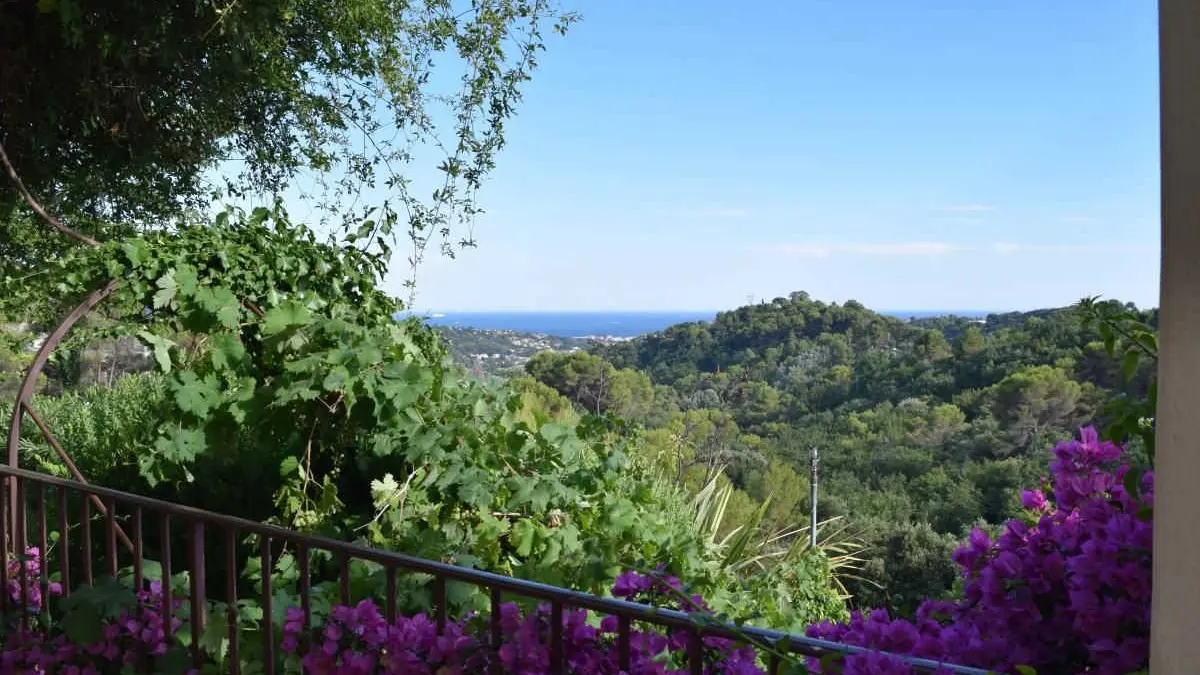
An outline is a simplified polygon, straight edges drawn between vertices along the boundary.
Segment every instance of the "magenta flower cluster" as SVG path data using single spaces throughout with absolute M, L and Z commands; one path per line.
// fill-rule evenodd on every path
M 995 540 L 977 528 L 953 557 L 965 576 L 963 598 L 953 602 L 925 602 L 913 620 L 893 619 L 884 610 L 854 614 L 849 624 L 824 623 L 809 628 L 808 635 L 886 651 L 1011 673 L 1026 665 L 1041 675 L 1125 675 L 1147 664 L 1150 616 L 1153 474 L 1130 474 L 1131 468 L 1119 464 L 1122 452 L 1118 446 L 1099 439 L 1094 428 L 1084 428 L 1078 440 L 1061 443 L 1055 448 L 1050 480 L 1051 493 L 1030 490 L 1021 496 L 1030 517 L 1009 522 Z M 900 675 L 910 671 L 894 659 L 875 654 L 846 659 L 844 675 Z
M 523 613 L 516 603 L 501 604 L 499 622 L 501 638 L 498 646 L 490 644 L 488 624 L 475 616 L 448 623 L 439 635 L 436 622 L 423 614 L 388 621 L 371 600 L 365 600 L 354 606 L 336 606 L 324 625 L 306 630 L 302 611 L 289 608 L 283 631 L 283 650 L 299 661 L 305 675 L 366 675 L 373 672 L 394 675 L 455 675 L 489 671 L 497 664 L 501 672 L 513 675 L 541 675 L 550 672 L 552 611 L 547 605 Z M 685 631 L 665 633 L 633 627 L 630 634 L 630 669 L 620 669 L 617 618 L 609 616 L 593 621 L 586 610 L 570 610 L 562 612 L 562 644 L 566 672 L 582 675 L 676 675 L 685 672 L 682 658 L 691 636 Z M 709 637 L 703 639 L 706 656 L 705 674 L 718 675 L 761 675 L 754 649 L 729 640 Z M 681 587 L 677 579 L 629 572 L 619 576 L 613 590 L 618 597 L 643 601 L 655 598 L 676 598 Z M 703 604 L 697 596 L 690 601 Z
M 43 586 L 48 597 L 62 596 L 62 585 L 56 581 L 44 585 L 40 583 L 41 575 L 41 550 L 37 547 L 28 547 L 24 559 L 12 559 L 7 562 L 7 587 L 5 591 L 11 604 L 17 607 L 24 607 L 27 613 L 35 613 L 40 610 L 43 600 Z
M 5 637 L 0 655 L 0 675 L 43 675 L 47 673 L 61 673 L 65 675 L 96 675 L 111 672 L 124 666 L 134 668 L 150 663 L 154 657 L 164 655 L 174 643 L 173 634 L 186 623 L 177 616 L 183 601 L 174 599 L 169 631 L 163 610 L 164 602 L 161 585 L 154 582 L 137 594 L 138 605 L 95 627 L 98 639 L 91 641 L 75 641 L 65 632 L 43 630 L 38 621 L 41 608 L 40 552 L 36 548 L 27 550 L 26 560 L 9 563 L 10 580 L 15 565 L 26 565 L 25 574 L 9 584 L 9 597 L 26 611 L 26 621 L 16 619 Z M 50 595 L 61 595 L 61 586 L 54 581 L 45 585 Z M 20 601 L 23 596 L 27 600 L 23 606 Z

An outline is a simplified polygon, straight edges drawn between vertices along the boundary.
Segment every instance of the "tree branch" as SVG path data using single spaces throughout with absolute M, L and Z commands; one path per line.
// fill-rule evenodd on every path
M 91 246 L 100 246 L 98 241 L 86 235 L 76 232 L 48 213 L 34 198 L 27 189 L 10 161 L 2 142 L 0 144 L 0 163 L 3 163 L 8 175 L 14 183 L 19 193 L 34 211 L 39 216 L 54 229 L 84 244 Z

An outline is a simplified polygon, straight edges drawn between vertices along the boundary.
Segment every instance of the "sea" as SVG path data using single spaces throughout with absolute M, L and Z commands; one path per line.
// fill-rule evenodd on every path
M 630 338 L 664 329 L 675 324 L 699 321 L 712 321 L 718 313 L 714 311 L 652 311 L 539 312 L 533 311 L 483 312 L 460 312 L 430 313 L 421 315 L 432 325 L 491 330 L 503 330 L 543 334 L 567 338 L 605 337 L 610 338 Z M 979 310 L 893 310 L 880 313 L 903 319 L 923 318 L 950 315 L 978 318 L 986 317 L 990 312 Z

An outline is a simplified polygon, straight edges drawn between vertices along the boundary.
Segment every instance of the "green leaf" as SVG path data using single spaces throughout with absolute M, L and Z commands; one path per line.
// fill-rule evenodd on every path
M 162 457 L 176 464 L 185 464 L 195 460 L 203 451 L 206 445 L 204 434 L 196 429 L 186 428 L 182 429 L 174 429 L 156 440 L 155 448 Z
M 215 381 L 210 378 L 202 380 L 192 371 L 188 370 L 180 373 L 176 381 L 172 383 L 174 399 L 181 410 L 191 413 L 200 418 L 205 418 L 220 399 L 220 393 Z
M 74 609 L 59 619 L 59 625 L 70 641 L 76 644 L 94 644 L 100 642 L 103 638 L 103 618 L 98 607 L 94 605 L 86 605 Z
M 1019 675 L 1037 675 L 1036 671 L 1033 667 L 1026 665 L 1017 665 L 1013 667 Z
M 222 333 L 215 336 L 212 341 L 210 357 L 214 368 L 221 370 L 228 368 L 235 368 L 241 365 L 246 356 L 246 350 L 238 336 L 233 333 Z
M 164 337 L 149 332 L 144 330 L 139 330 L 136 334 L 143 342 L 152 348 L 156 362 L 163 372 L 170 372 L 172 364 L 170 354 L 170 349 L 176 344 Z
M 171 649 L 166 653 L 155 658 L 154 668 L 153 672 L 163 675 L 184 675 L 192 668 L 192 663 L 190 655 L 186 649 L 176 647 Z
M 334 366 L 326 376 L 323 381 L 322 386 L 325 391 L 339 391 L 343 389 L 350 378 L 350 373 L 344 366 Z
M 125 256 L 135 268 L 143 265 L 148 259 L 148 252 L 145 241 L 135 239 L 126 242 L 121 245 L 121 249 Z
M 229 628 L 227 615 L 225 611 L 209 612 L 207 623 L 199 643 L 202 649 L 219 661 L 224 659 L 227 652 Z
M 1130 498 L 1136 500 L 1140 500 L 1140 491 L 1141 481 L 1144 474 L 1142 470 L 1137 468 L 1130 468 L 1125 474 L 1123 478 L 1123 485 Z
M 1123 374 L 1126 381 L 1131 381 L 1136 374 L 1139 364 L 1139 353 L 1132 349 L 1125 353 L 1123 364 Z
M 560 559 L 563 547 L 562 540 L 558 537 L 550 537 L 546 542 L 546 549 L 542 558 L 541 564 L 548 567 L 556 564 Z
M 219 324 L 228 329 L 237 329 L 240 321 L 240 303 L 234 294 L 228 288 L 217 288 L 213 290 L 206 308 L 214 314 Z
M 153 295 L 152 304 L 155 309 L 160 309 L 168 306 L 175 297 L 177 293 L 178 287 L 172 272 L 168 273 L 158 278 L 156 282 L 156 286 L 159 290 Z
M 1097 328 L 1102 338 L 1105 350 L 1110 356 L 1114 356 L 1115 340 L 1115 336 L 1111 325 L 1105 321 L 1102 321 L 1098 324 Z
M 287 477 L 297 472 L 300 466 L 299 458 L 292 456 L 288 456 L 281 461 L 280 468 L 280 477 Z
M 523 558 L 528 557 L 531 553 L 536 539 L 537 527 L 533 522 L 527 519 L 518 520 L 512 527 L 509 536 L 517 555 Z
M 492 494 L 489 486 L 486 482 L 476 481 L 461 485 L 457 491 L 460 499 L 467 504 L 479 508 L 485 508 L 491 504 Z
M 175 283 L 178 288 L 179 292 L 186 296 L 191 296 L 195 294 L 198 286 L 198 278 L 196 269 L 192 265 L 186 264 L 180 264 L 175 269 L 173 274 Z
M 289 300 L 265 312 L 263 320 L 263 335 L 268 336 L 275 335 L 290 327 L 307 323 L 311 315 L 310 311 L 304 306 L 294 301 Z

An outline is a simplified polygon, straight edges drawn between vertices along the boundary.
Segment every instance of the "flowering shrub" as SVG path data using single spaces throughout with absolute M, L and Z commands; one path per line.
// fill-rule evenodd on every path
M 167 631 L 161 585 L 154 581 L 148 588 L 130 595 L 137 607 L 116 610 L 113 616 L 104 616 L 100 605 L 83 605 L 77 613 L 65 615 L 57 630 L 47 632 L 36 620 L 41 615 L 40 600 L 39 550 L 31 547 L 23 561 L 9 562 L 9 597 L 17 603 L 18 612 L 23 607 L 28 617 L 27 622 L 14 622 L 5 636 L 0 657 L 0 675 L 59 673 L 66 675 L 97 675 L 120 670 L 121 666 L 136 667 L 166 655 L 175 643 L 173 636 L 186 622 L 177 615 L 183 603 L 177 599 L 172 602 L 174 613 Z M 51 595 L 61 595 L 61 585 L 53 582 L 46 584 Z M 11 576 L 16 571 L 19 575 L 20 565 L 25 565 L 25 584 Z M 82 597 L 87 601 L 87 590 L 71 598 Z M 27 600 L 24 605 L 19 604 L 23 595 Z
M 37 547 L 28 547 L 23 559 L 15 559 L 7 561 L 7 587 L 5 591 L 10 602 L 17 607 L 24 607 L 26 612 L 36 613 L 40 609 L 43 598 L 43 586 L 40 581 L 41 550 Z M 49 596 L 61 596 L 63 589 L 59 582 L 51 582 L 46 585 L 46 591 Z
M 1032 667 L 1041 675 L 1072 675 L 1085 672 L 1100 675 L 1122 675 L 1146 666 L 1150 616 L 1152 473 L 1141 474 L 1125 465 L 1116 466 L 1123 452 L 1116 444 L 1099 440 L 1094 428 L 1084 428 L 1079 439 L 1058 444 L 1051 467 L 1050 492 L 1026 491 L 1021 498 L 1030 515 L 1026 520 L 1011 520 L 995 540 L 977 528 L 953 557 L 965 576 L 963 598 L 954 602 L 925 602 L 912 621 L 892 618 L 884 610 L 855 614 L 848 624 L 821 623 L 808 629 L 808 635 L 887 651 L 1013 673 L 1020 666 Z M 875 655 L 847 658 L 845 674 L 908 673 L 892 658 Z
M 551 609 L 543 605 L 524 615 L 516 603 L 503 604 L 500 609 L 501 644 L 497 650 L 488 644 L 486 627 L 475 616 L 448 623 L 440 636 L 435 622 L 424 614 L 387 621 L 373 602 L 366 599 L 355 606 L 336 606 L 323 626 L 305 630 L 301 610 L 289 609 L 283 631 L 283 650 L 299 663 L 305 675 L 364 675 L 381 672 L 395 675 L 453 675 L 488 671 L 497 661 L 502 672 L 517 675 L 535 675 L 549 672 L 551 655 L 549 642 Z M 617 644 L 618 620 L 608 616 L 594 623 L 586 610 L 563 611 L 562 620 L 563 651 L 568 672 L 584 675 L 672 675 L 685 672 L 682 658 L 690 639 L 686 630 L 665 634 L 652 630 L 630 630 L 630 670 L 621 671 Z M 706 673 L 726 675 L 761 675 L 754 649 L 725 639 L 706 637 Z M 629 571 L 618 578 L 612 590 L 617 597 L 639 601 L 678 597 L 683 590 L 677 578 L 646 576 Z M 704 608 L 702 599 L 693 597 L 696 608 Z

